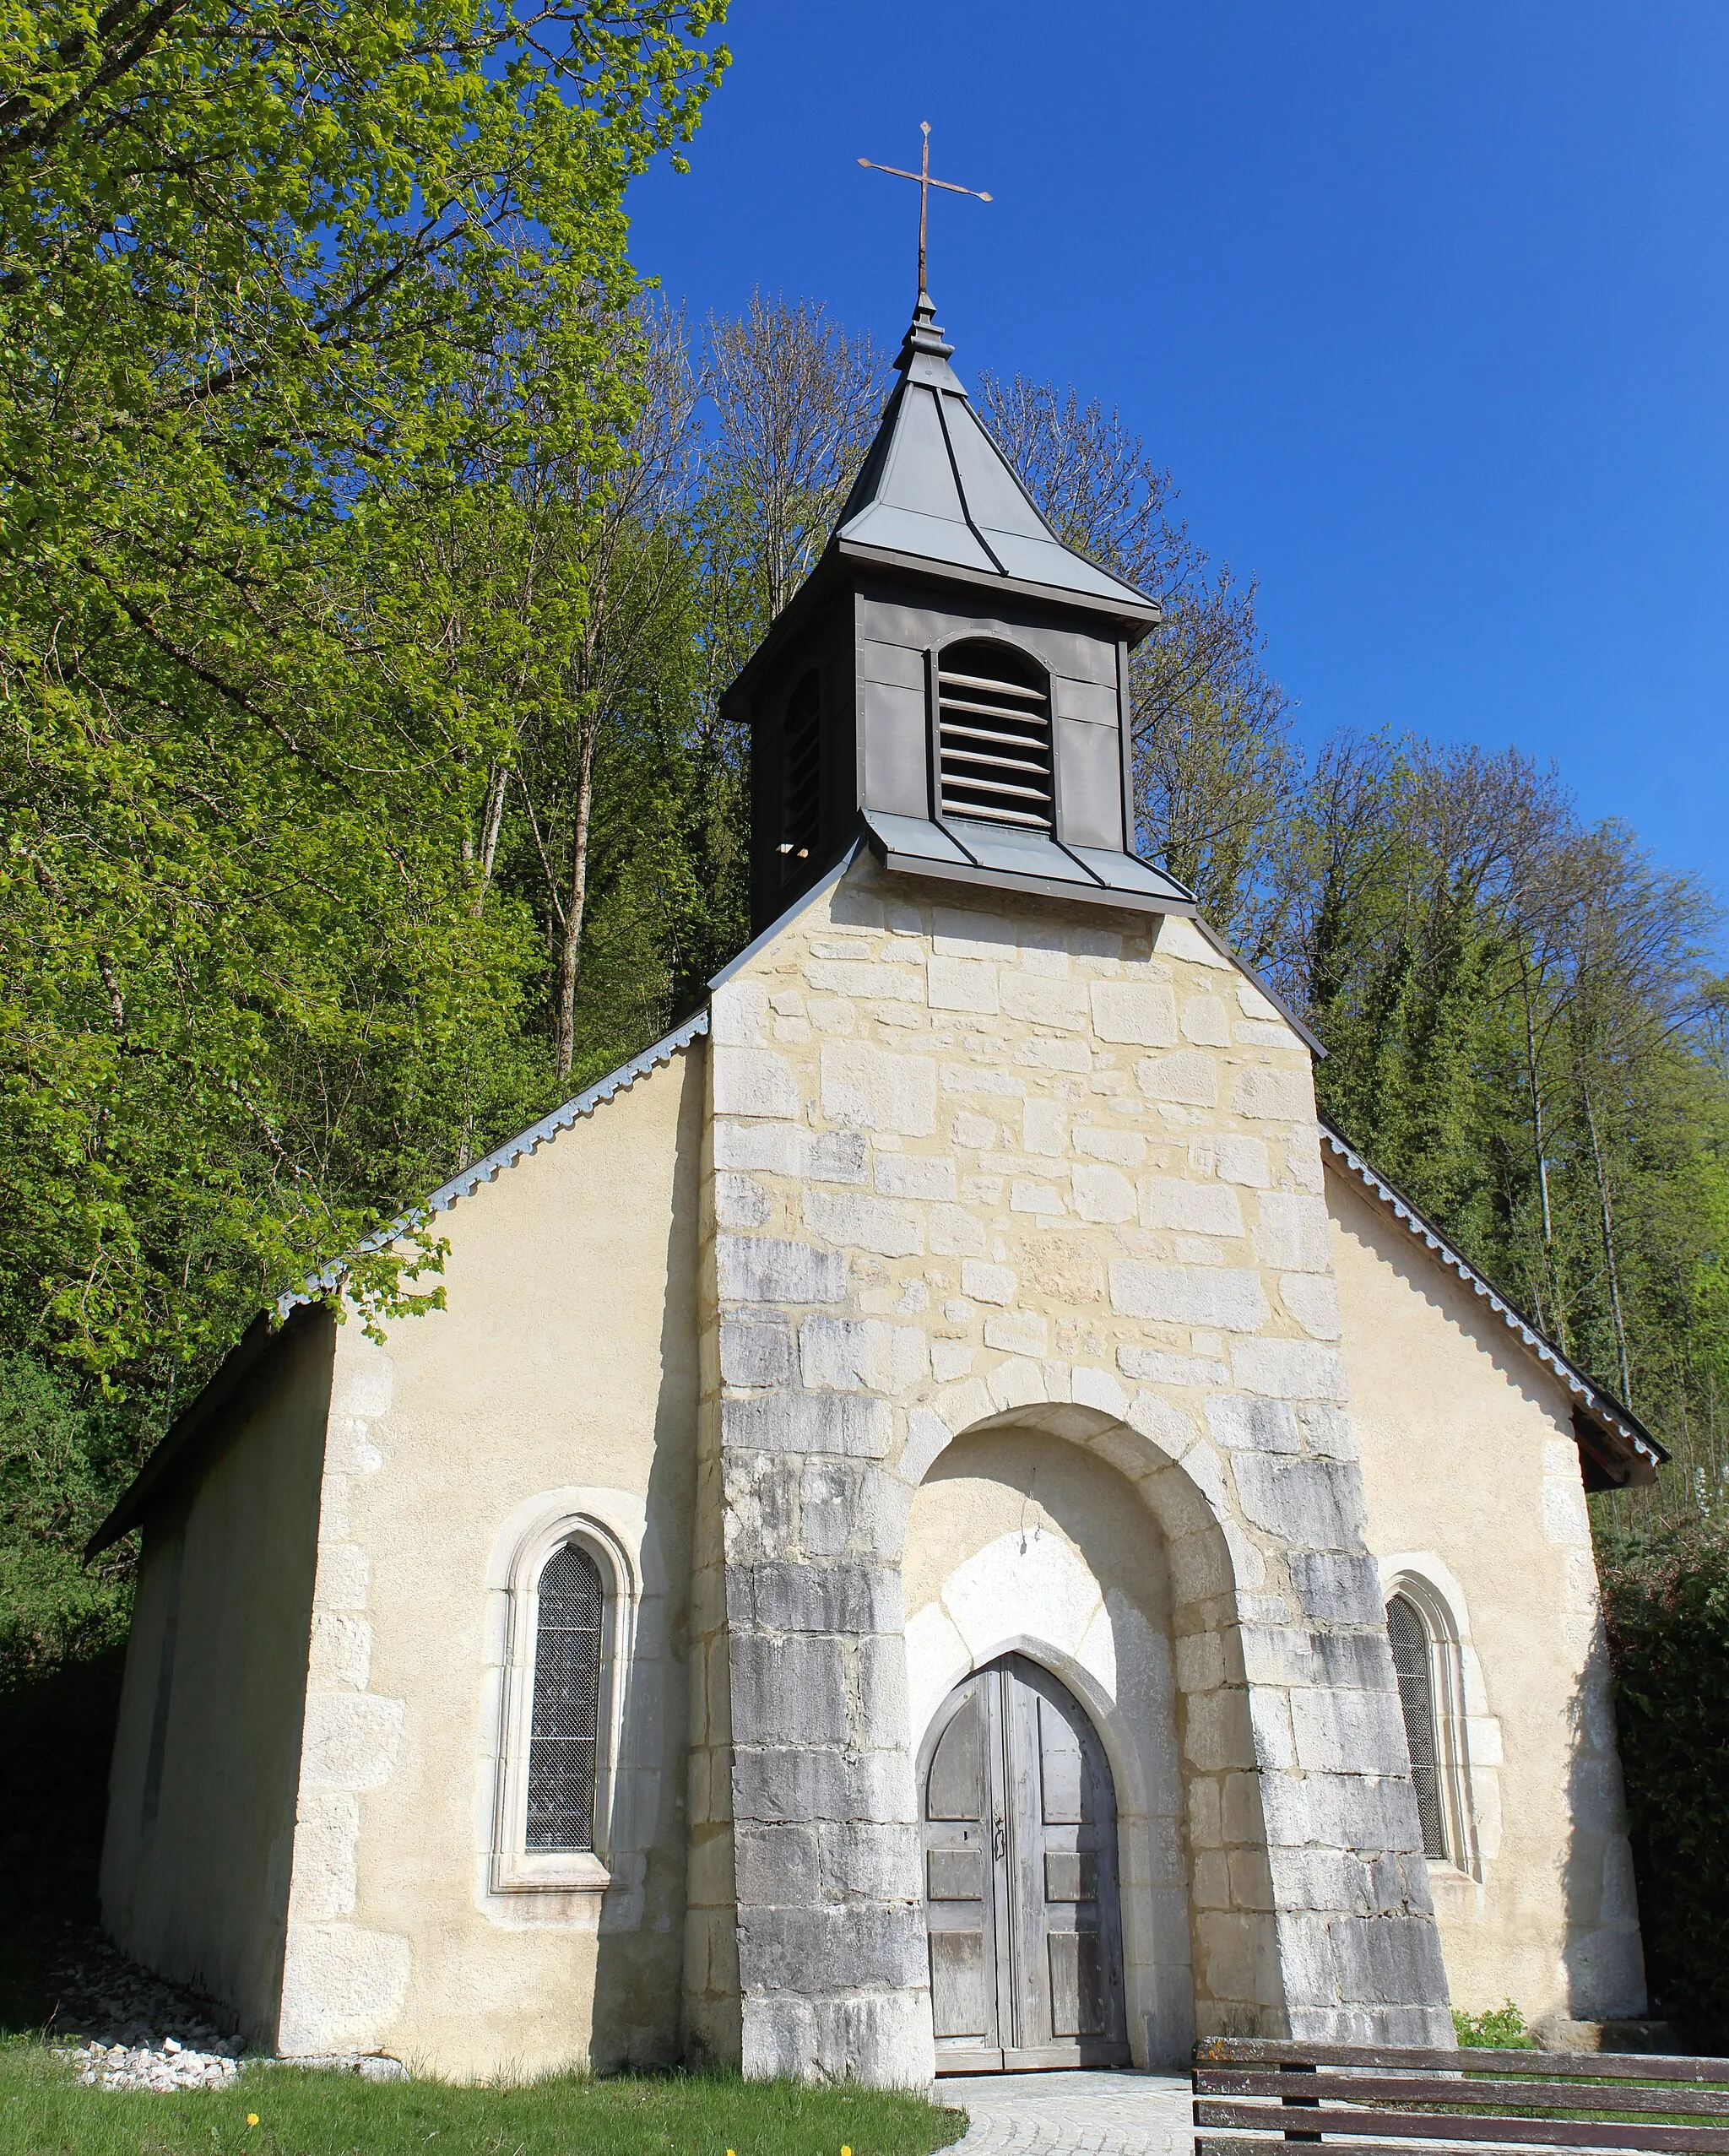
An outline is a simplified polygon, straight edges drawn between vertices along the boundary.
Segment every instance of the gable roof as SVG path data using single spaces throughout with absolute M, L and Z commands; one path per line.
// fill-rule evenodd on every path
M 1399 1189 L 1378 1173 L 1337 1130 L 1322 1119 L 1320 1134 L 1336 1167 L 1350 1176 L 1438 1259 L 1484 1301 L 1526 1350 L 1559 1379 L 1573 1399 L 1575 1435 L 1611 1485 L 1649 1484 L 1670 1455 L 1628 1408 L 1573 1362 L 1466 1259 Z
M 1130 622 L 1150 627 L 1160 619 L 1158 602 L 1095 564 L 1062 541 L 1035 506 L 1022 480 L 974 413 L 960 380 L 948 363 L 954 348 L 945 341 L 929 295 L 922 291 L 896 365 L 903 377 L 890 398 L 871 448 L 839 517 L 833 543 L 840 553 L 925 562 L 975 578 L 1009 582 L 1119 613 Z
M 84 1547 L 86 1563 L 138 1525 L 154 1503 L 220 1433 L 221 1411 L 234 1403 L 288 1339 L 297 1336 L 316 1307 L 339 1286 L 346 1261 L 337 1259 L 257 1315 L 188 1406 L 177 1417 Z M 381 1249 L 427 1218 L 451 1208 L 631 1086 L 708 1032 L 709 1015 L 707 1005 L 618 1069 L 485 1156 L 357 1247 L 362 1252 Z

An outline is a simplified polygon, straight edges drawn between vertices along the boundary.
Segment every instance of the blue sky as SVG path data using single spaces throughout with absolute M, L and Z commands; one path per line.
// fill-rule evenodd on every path
M 1721 0 L 1147 0 L 1055 8 L 1014 0 L 877 0 L 870 7 L 737 0 L 726 38 L 736 57 L 680 176 L 657 170 L 633 192 L 636 260 L 697 311 L 737 308 L 752 288 L 821 298 L 845 322 L 897 341 L 912 301 L 916 191 L 854 162 L 917 163 L 918 121 L 931 120 L 934 171 L 994 192 L 993 205 L 934 198 L 930 284 L 961 367 L 1049 376 L 1119 406 L 1173 471 L 1195 535 L 1259 582 L 1271 668 L 1298 702 L 1304 734 L 1389 726 L 1554 758 L 1587 817 L 1621 816 L 1664 862 L 1729 889 L 1729 7 Z

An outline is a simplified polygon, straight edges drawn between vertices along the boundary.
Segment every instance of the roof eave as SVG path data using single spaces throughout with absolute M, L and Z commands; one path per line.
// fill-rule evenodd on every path
M 865 566 L 886 569 L 928 582 L 962 585 L 979 591 L 989 591 L 1049 606 L 1077 609 L 1108 618 L 1129 631 L 1129 642 L 1136 643 L 1163 620 L 1163 610 L 1155 600 L 1120 599 L 1064 587 L 1022 580 L 1000 574 L 875 546 L 838 535 L 831 544 L 841 557 Z
M 280 1348 L 329 1314 L 309 1303 L 295 1305 L 279 1323 L 274 1309 L 260 1314 L 219 1366 L 214 1374 L 171 1426 L 84 1548 L 85 1564 L 130 1532 L 167 1493 L 192 1460 L 203 1440 L 213 1433 L 219 1417 L 236 1404 Z
M 1575 1364 L 1464 1257 L 1396 1187 L 1380 1176 L 1339 1132 L 1322 1119 L 1320 1134 L 1336 1159 L 1480 1297 L 1485 1300 L 1528 1351 L 1562 1382 L 1569 1395 L 1575 1429 L 1582 1418 L 1602 1442 L 1592 1450 L 1604 1471 L 1619 1487 L 1649 1487 L 1670 1454 L 1626 1406 Z

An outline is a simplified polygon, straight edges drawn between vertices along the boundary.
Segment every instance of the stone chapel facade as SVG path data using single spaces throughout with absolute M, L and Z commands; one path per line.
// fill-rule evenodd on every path
M 1584 1492 L 1653 1476 L 1662 1454 L 1629 1413 L 1538 1335 L 1315 1113 L 1310 1038 L 1134 848 L 1127 761 L 1126 654 L 1157 608 L 1054 539 L 972 414 L 923 295 L 880 436 L 825 556 L 733 692 L 753 732 L 756 938 L 674 1033 L 426 1200 L 448 1243 L 447 1306 L 368 1341 L 316 1284 L 257 1324 L 162 1444 L 97 1540 L 144 1530 L 102 1879 L 108 1925 L 134 1955 L 230 2002 L 253 2039 L 293 2056 L 383 2050 L 457 2076 L 693 2059 L 917 2087 L 939 2072 L 1184 2059 L 1197 2032 L 1446 2043 L 1449 2007 L 1518 2000 L 1537 2022 L 1639 2013 L 1642 1969 Z

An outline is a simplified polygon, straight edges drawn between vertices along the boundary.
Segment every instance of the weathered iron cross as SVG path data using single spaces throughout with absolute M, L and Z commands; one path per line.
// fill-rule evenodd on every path
M 967 195 L 987 203 L 993 201 L 992 194 L 933 177 L 930 173 L 929 138 L 931 123 L 921 121 L 922 149 L 920 171 L 913 172 L 882 165 L 861 156 L 857 161 L 861 166 L 915 181 L 920 187 L 918 273 L 919 294 L 922 298 L 926 290 L 926 265 L 929 189 L 933 187 Z

